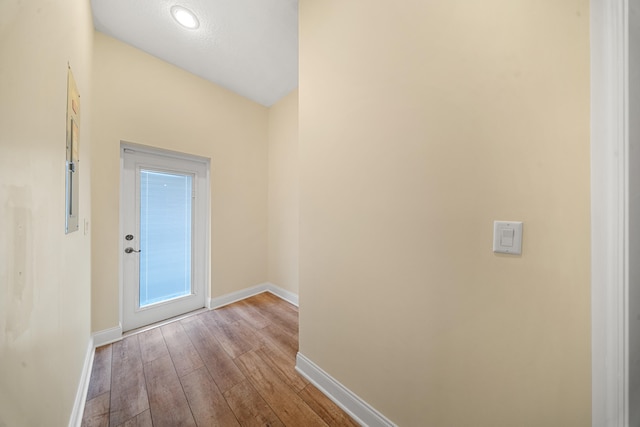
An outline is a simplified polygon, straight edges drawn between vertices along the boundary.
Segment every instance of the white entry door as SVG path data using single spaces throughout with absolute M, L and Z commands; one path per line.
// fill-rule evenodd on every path
M 205 287 L 208 276 L 207 261 L 208 163 L 183 156 L 123 147 L 121 153 L 123 161 L 122 180 L 123 227 L 122 240 L 123 302 L 123 330 L 128 331 L 198 309 L 205 306 Z

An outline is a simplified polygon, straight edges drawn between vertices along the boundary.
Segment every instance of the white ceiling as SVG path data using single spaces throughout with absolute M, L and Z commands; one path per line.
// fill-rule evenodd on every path
M 298 0 L 91 0 L 95 29 L 263 105 L 269 107 L 298 86 Z M 196 30 L 189 30 L 181 26 L 173 19 L 170 10 L 173 5 L 179 5 L 191 10 L 197 15 L 200 25 Z

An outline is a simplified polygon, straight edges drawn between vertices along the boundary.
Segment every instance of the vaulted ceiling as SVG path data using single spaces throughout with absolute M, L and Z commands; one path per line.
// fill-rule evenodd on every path
M 270 106 L 298 86 L 298 0 L 91 0 L 95 29 L 263 105 Z M 194 29 L 185 28 L 175 20 L 171 10 L 176 6 L 186 8 L 196 16 L 199 26 Z

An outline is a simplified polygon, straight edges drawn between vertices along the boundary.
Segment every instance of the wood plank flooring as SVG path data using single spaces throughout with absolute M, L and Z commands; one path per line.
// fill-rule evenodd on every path
M 205 312 L 127 337 L 121 341 L 96 349 L 82 425 L 86 427 L 118 427 L 239 426 L 302 427 L 325 426 L 359 426 L 349 416 L 295 371 L 295 356 L 298 350 L 298 312 L 296 307 L 269 293 L 263 293 L 219 309 Z

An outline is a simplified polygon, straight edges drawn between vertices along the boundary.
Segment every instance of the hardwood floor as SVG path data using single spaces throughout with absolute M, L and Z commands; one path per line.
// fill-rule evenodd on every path
M 263 293 L 219 309 L 205 312 L 127 337 L 121 341 L 96 349 L 82 426 L 168 427 L 187 426 L 291 426 L 295 427 L 328 426 L 359 426 L 349 416 L 294 370 L 295 358 L 298 347 L 298 312 L 296 307 L 269 293 Z

